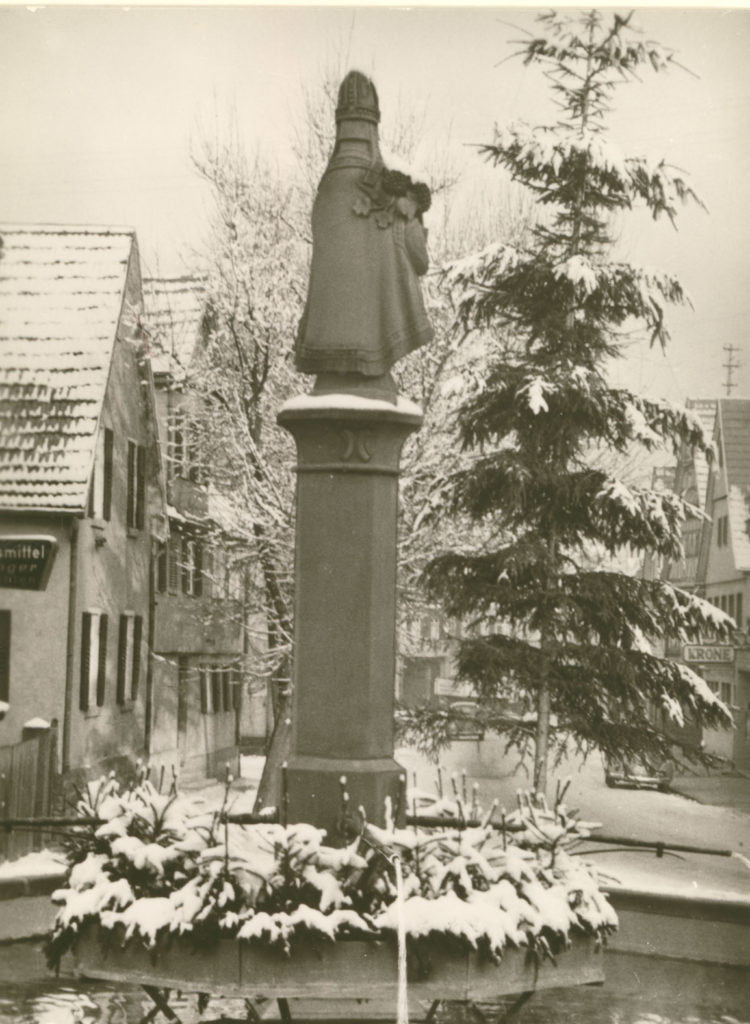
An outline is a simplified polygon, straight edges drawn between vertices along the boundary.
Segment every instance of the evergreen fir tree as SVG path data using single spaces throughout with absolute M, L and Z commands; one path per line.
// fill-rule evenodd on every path
M 459 545 L 432 560 L 425 573 L 428 589 L 450 615 L 475 624 L 474 634 L 460 642 L 457 673 L 474 685 L 484 725 L 506 731 L 512 744 L 534 741 L 534 789 L 546 789 L 549 752 L 567 736 L 612 756 L 668 756 L 670 743 L 651 721 L 656 707 L 680 724 L 686 716 L 703 725 L 728 725 L 729 713 L 701 678 L 684 665 L 656 656 L 646 638 L 679 636 L 687 640 L 709 631 L 725 637 L 730 621 L 708 603 L 664 583 L 591 567 L 591 546 L 613 555 L 625 548 L 673 560 L 681 557 L 681 526 L 689 507 L 675 494 L 627 484 L 594 458 L 597 450 L 623 454 L 639 444 L 649 452 L 666 443 L 693 445 L 710 456 L 711 444 L 690 412 L 607 385 L 606 365 L 622 351 L 621 329 L 639 321 L 654 343 L 666 345 L 665 307 L 688 299 L 676 278 L 613 260 L 612 216 L 644 203 L 654 218 L 674 220 L 680 201 L 697 199 L 682 176 L 665 165 L 622 156 L 606 139 L 604 129 L 614 87 L 648 69 L 662 73 L 675 63 L 671 53 L 635 34 L 628 17 L 597 10 L 585 15 L 556 12 L 540 17 L 541 34 L 522 43 L 523 62 L 543 68 L 561 114 L 554 125 L 534 129 L 520 122 L 498 130 L 485 156 L 534 193 L 540 213 L 527 247 L 498 243 L 450 268 L 461 332 L 485 332 L 492 340 L 483 379 L 461 406 L 457 421 L 466 461 L 449 480 L 449 508 L 459 521 L 482 526 L 491 543 Z M 492 710 L 511 684 L 529 714 L 511 724 Z M 407 731 L 436 734 L 446 725 L 446 715 L 423 710 L 407 720 Z

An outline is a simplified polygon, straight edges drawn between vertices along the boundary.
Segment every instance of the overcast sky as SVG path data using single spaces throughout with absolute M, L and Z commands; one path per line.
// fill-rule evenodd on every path
M 533 24 L 533 10 L 505 8 L 216 7 L 118 8 L 59 7 L 31 9 L 0 6 L 0 221 L 128 225 L 136 228 L 146 273 L 181 271 L 184 253 L 205 239 L 208 198 L 205 187 L 191 169 L 189 154 L 203 124 L 210 124 L 215 110 L 232 110 L 248 147 L 259 145 L 285 163 L 291 158 L 291 128 L 300 118 L 303 85 L 314 86 L 325 67 L 345 53 L 349 64 L 373 75 L 379 91 L 384 125 L 400 105 L 425 109 L 428 140 L 454 147 L 471 175 L 473 144 L 491 140 L 493 124 L 520 117 L 535 123 L 548 118 L 547 98 L 538 71 L 507 60 L 519 31 Z M 725 395 L 725 344 L 737 347 L 734 397 L 750 397 L 750 130 L 750 11 L 742 9 L 642 9 L 636 19 L 646 35 L 674 48 L 691 72 L 649 77 L 618 92 L 611 137 L 628 153 L 664 158 L 686 170 L 710 212 L 686 210 L 676 234 L 666 222 L 653 227 L 641 218 L 624 230 L 619 253 L 635 262 L 677 272 L 693 298 L 696 310 L 675 312 L 670 319 L 674 341 L 665 355 L 634 343 L 622 372 L 625 382 L 647 393 L 677 399 Z

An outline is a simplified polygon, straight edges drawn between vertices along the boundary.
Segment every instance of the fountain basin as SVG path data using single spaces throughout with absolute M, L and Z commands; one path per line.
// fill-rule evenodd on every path
M 123 946 L 116 935 L 100 936 L 98 924 L 83 928 L 73 950 L 74 971 L 79 977 L 232 997 L 356 999 L 396 999 L 398 982 L 396 942 L 345 940 L 327 943 L 299 941 L 289 957 L 275 949 L 225 938 L 197 948 L 186 937 L 173 936 L 149 950 L 135 941 Z M 497 965 L 472 950 L 458 949 L 439 939 L 420 940 L 418 954 L 408 956 L 409 998 L 462 1000 L 488 999 L 556 987 L 601 983 L 604 979 L 602 946 L 592 937 L 578 938 L 554 960 L 539 962 L 524 949 L 508 949 Z

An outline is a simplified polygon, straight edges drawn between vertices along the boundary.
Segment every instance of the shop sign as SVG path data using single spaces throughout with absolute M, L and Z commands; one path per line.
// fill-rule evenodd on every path
M 7 588 L 31 590 L 45 590 L 58 547 L 58 541 L 53 536 L 20 535 L 0 536 L 0 588 Z
M 686 662 L 701 663 L 732 663 L 734 660 L 735 650 L 733 646 L 725 645 L 685 645 L 683 653 L 683 660 Z

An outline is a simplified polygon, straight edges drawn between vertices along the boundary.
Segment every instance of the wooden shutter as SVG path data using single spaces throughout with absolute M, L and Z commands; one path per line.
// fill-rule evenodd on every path
M 131 684 L 131 699 L 135 701 L 138 696 L 140 678 L 141 660 L 141 648 L 143 628 L 143 617 L 139 615 L 134 616 L 133 631 L 132 675 Z
M 176 593 L 179 588 L 179 569 L 178 565 L 179 559 L 180 541 L 180 537 L 179 533 L 173 533 L 170 537 L 167 543 L 167 585 L 170 593 Z
M 216 666 L 212 666 L 210 671 L 211 685 L 211 696 L 212 710 L 215 712 L 221 710 L 222 704 L 222 685 L 221 670 Z
M 199 587 L 202 595 L 210 598 L 215 594 L 216 590 L 214 585 L 215 579 L 214 572 L 216 563 L 215 554 L 215 549 L 204 542 L 201 542 L 199 559 L 200 559 L 201 574 Z
M 232 676 L 230 668 L 224 668 L 222 671 L 223 697 L 222 708 L 224 711 L 228 711 L 232 709 Z
M 183 655 L 178 655 L 178 683 L 177 706 L 177 728 L 178 734 L 184 734 L 187 728 L 188 720 L 189 678 L 189 662 L 187 656 Z
M 194 596 L 201 597 L 203 592 L 203 543 L 199 540 L 195 540 L 193 550 L 194 566 L 192 592 Z
M 207 714 L 209 711 L 209 700 L 208 669 L 204 666 L 199 667 L 199 682 L 200 688 L 201 710 L 202 714 Z
M 128 647 L 128 621 L 129 617 L 122 613 L 119 618 L 119 627 L 116 692 L 116 700 L 118 705 L 125 704 L 126 694 L 127 651 Z
M 107 647 L 108 617 L 106 613 L 102 613 L 99 620 L 99 642 L 98 663 L 97 686 L 97 705 L 101 707 L 104 703 L 106 688 L 106 678 L 107 660 L 106 662 Z
M 0 610 L 0 700 L 9 702 L 10 698 L 10 653 L 11 631 L 11 610 Z
M 181 566 L 182 592 L 187 595 L 192 592 L 192 581 L 193 545 L 193 541 L 184 535 L 181 538 Z
M 102 516 L 105 521 L 110 521 L 111 515 L 113 468 L 114 435 L 111 429 L 105 427 L 104 434 L 104 453 L 102 509 Z
M 234 710 L 238 710 L 241 708 L 242 698 L 242 682 L 240 668 L 234 668 L 232 671 L 232 706 Z
M 135 442 L 128 440 L 127 469 L 127 494 L 126 517 L 126 524 L 129 529 L 135 527 L 135 515 L 136 503 L 135 498 L 136 476 L 136 447 Z
M 82 711 L 88 710 L 89 704 L 89 687 L 90 665 L 91 641 L 92 615 L 88 612 L 82 612 L 81 652 L 80 665 L 80 683 L 79 706 Z
M 166 593 L 168 585 L 168 548 L 166 543 L 159 542 L 156 563 L 156 588 L 158 593 Z
M 146 463 L 146 451 L 145 447 L 141 445 L 136 445 L 136 482 L 135 505 L 135 522 L 134 524 L 137 529 L 143 529 L 144 523 Z

